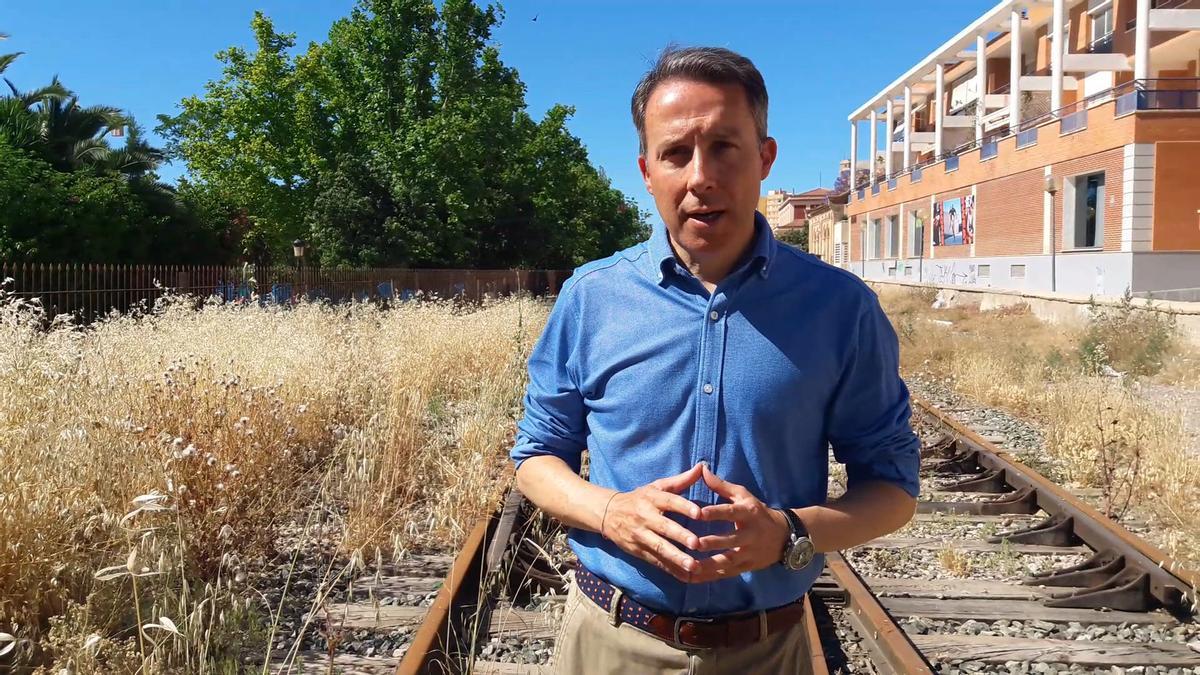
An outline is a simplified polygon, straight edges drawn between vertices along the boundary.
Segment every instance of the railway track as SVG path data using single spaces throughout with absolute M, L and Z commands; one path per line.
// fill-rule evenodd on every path
M 922 497 L 915 520 L 903 531 L 827 558 L 826 569 L 808 596 L 805 631 L 815 673 L 1114 673 L 1176 675 L 1200 673 L 1200 627 L 1191 620 L 1200 576 L 1177 567 L 1165 554 L 1106 518 L 1084 500 L 1060 488 L 980 436 L 922 401 L 914 400 L 914 425 L 922 434 Z M 479 523 L 456 558 L 443 560 L 444 577 L 376 577 L 377 586 L 437 589 L 430 607 L 397 611 L 412 629 L 410 643 L 398 665 L 395 657 L 372 664 L 344 660 L 334 666 L 344 673 L 473 673 L 530 675 L 545 673 L 561 613 L 570 564 L 559 530 L 513 490 L 499 511 Z M 376 631 L 397 621 L 361 605 L 346 614 L 366 617 Z

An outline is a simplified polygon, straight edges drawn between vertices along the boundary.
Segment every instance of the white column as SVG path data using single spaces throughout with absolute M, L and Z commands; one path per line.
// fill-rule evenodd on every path
M 1021 92 L 1020 85 L 1022 52 L 1021 51 L 1021 31 L 1020 27 L 1021 15 L 1020 10 L 1014 9 L 1010 15 L 1010 76 L 1009 99 L 1009 123 L 1010 133 L 1015 133 L 1021 121 Z
M 887 95 L 886 108 L 885 139 L 885 153 L 884 157 L 885 163 L 885 178 L 890 179 L 892 175 L 893 167 L 893 158 L 892 145 L 893 139 L 892 132 L 894 121 L 894 104 L 892 95 L 889 91 Z
M 878 151 L 878 114 L 876 109 L 872 109 L 870 113 L 870 150 L 868 159 L 869 167 L 869 184 L 874 184 L 876 180 L 875 161 Z
M 904 169 L 909 169 L 911 162 L 911 154 L 912 150 L 911 143 L 913 127 L 912 102 L 912 90 L 910 85 L 905 85 L 904 90 L 904 122 L 905 128 L 903 144 L 904 150 L 904 154 L 902 164 Z
M 1143 80 L 1150 78 L 1150 63 L 1149 58 L 1150 38 L 1149 17 L 1151 0 L 1137 0 L 1136 10 L 1134 80 Z
M 935 156 L 940 157 L 943 152 L 943 129 L 942 120 L 944 113 L 944 66 L 940 62 L 935 64 L 935 98 L 932 103 L 934 112 Z
M 850 190 L 854 191 L 857 187 L 856 175 L 857 171 L 856 167 L 857 163 L 857 137 L 858 133 L 857 120 L 850 121 L 850 164 L 848 185 Z
M 1062 97 L 1064 66 L 1063 61 L 1066 39 L 1064 35 L 1065 10 L 1064 5 L 1064 0 L 1053 0 L 1051 55 L 1051 109 L 1055 111 L 1062 107 Z
M 986 38 L 981 35 L 976 37 L 976 80 L 978 95 L 975 120 L 976 142 L 982 142 L 983 136 L 983 119 L 986 114 L 987 78 L 986 43 Z

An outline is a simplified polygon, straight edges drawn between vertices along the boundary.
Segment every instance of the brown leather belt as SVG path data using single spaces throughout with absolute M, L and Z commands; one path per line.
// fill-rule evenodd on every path
M 576 582 L 581 592 L 602 609 L 607 612 L 613 625 L 626 623 L 663 641 L 682 648 L 707 649 L 748 646 L 771 634 L 782 632 L 796 625 L 804 617 L 803 599 L 765 611 L 711 618 L 674 616 L 657 612 L 637 602 L 581 566 L 576 569 Z

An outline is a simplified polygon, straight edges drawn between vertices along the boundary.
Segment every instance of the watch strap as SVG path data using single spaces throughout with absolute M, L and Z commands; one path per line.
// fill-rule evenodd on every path
M 797 539 L 808 537 L 809 533 L 803 522 L 795 512 L 789 508 L 781 508 L 781 509 L 788 521 L 791 532 L 792 538 Z

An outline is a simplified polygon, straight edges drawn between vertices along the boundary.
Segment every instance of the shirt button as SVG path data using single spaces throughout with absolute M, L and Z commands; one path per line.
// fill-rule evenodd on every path
M 715 310 L 710 312 L 709 318 L 713 321 L 717 321 L 719 318 L 720 314 Z
M 712 393 L 714 389 L 712 384 L 708 383 L 707 383 L 703 386 L 703 390 L 705 394 L 710 394 Z

